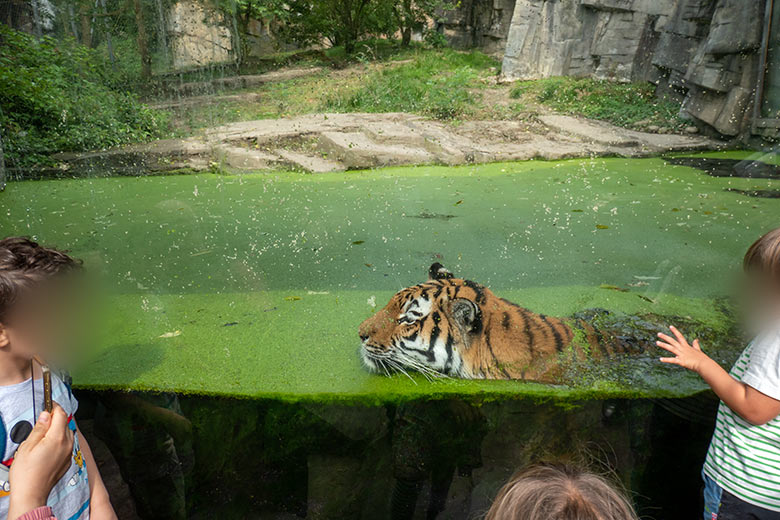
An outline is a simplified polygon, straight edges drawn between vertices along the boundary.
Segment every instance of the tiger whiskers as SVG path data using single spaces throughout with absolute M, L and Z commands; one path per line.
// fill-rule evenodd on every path
M 390 374 L 388 368 L 386 364 L 383 360 L 375 360 L 375 363 L 384 371 L 385 375 L 389 377 Z
M 398 351 L 396 355 L 403 364 L 422 374 L 428 381 L 432 381 L 434 379 L 449 378 L 446 374 L 435 370 L 416 359 L 403 352 Z
M 416 386 L 417 383 L 413 377 L 396 361 L 389 358 L 387 360 L 389 365 L 396 371 L 401 373 L 411 380 Z
M 417 384 L 416 380 L 409 374 L 408 369 L 414 370 L 423 376 L 427 381 L 431 382 L 436 379 L 451 378 L 446 374 L 438 371 L 426 365 L 422 362 L 403 352 L 396 348 L 392 355 L 384 352 L 380 353 L 365 349 L 364 354 L 376 367 L 375 372 L 383 373 L 389 377 L 392 372 L 403 374 L 413 382 Z
M 408 377 L 416 384 L 413 378 L 395 361 L 385 354 L 386 355 L 380 355 L 371 351 L 365 350 L 366 357 L 367 357 L 380 369 L 379 372 L 383 371 L 387 377 L 390 377 L 390 370 L 402 373 Z

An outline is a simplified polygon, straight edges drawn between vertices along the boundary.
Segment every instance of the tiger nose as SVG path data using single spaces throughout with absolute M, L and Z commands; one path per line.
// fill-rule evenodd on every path
M 364 320 L 359 327 L 358 333 L 362 341 L 366 339 L 374 332 L 373 322 L 371 318 Z

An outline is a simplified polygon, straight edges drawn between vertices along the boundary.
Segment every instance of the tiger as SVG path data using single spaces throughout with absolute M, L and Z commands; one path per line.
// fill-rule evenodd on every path
M 429 268 L 429 280 L 402 290 L 395 294 L 387 305 L 359 325 L 360 355 L 364 366 L 371 372 L 389 374 L 393 371 L 404 372 L 409 369 L 431 376 L 447 376 L 468 379 L 514 379 L 552 383 L 559 382 L 561 375 L 561 358 L 597 360 L 617 354 L 645 351 L 646 345 L 623 338 L 602 334 L 583 318 L 559 318 L 536 313 L 496 295 L 487 287 L 466 279 L 457 278 L 437 261 Z

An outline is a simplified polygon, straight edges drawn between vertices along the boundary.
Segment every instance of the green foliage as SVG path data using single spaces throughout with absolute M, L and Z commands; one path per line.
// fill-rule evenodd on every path
M 439 32 L 435 30 L 425 30 L 423 38 L 426 45 L 430 47 L 435 49 L 444 48 L 448 46 L 448 42 L 444 34 Z
M 284 3 L 284 13 L 277 12 L 273 13 L 284 21 L 284 36 L 302 45 L 315 44 L 327 39 L 333 46 L 342 46 L 348 55 L 353 54 L 357 42 L 366 37 L 383 35 L 392 37 L 398 32 L 401 36 L 402 45 L 406 47 L 410 44 L 413 31 L 424 31 L 429 20 L 441 11 L 453 8 L 454 4 L 445 0 L 319 0 L 315 2 L 308 0 L 291 0 Z
M 440 13 L 454 8 L 458 4 L 448 0 L 319 0 L 315 2 L 307 0 L 215 0 L 218 8 L 228 15 L 236 18 L 243 57 L 248 49 L 247 37 L 249 30 L 249 24 L 252 19 L 274 20 L 278 23 L 281 37 L 304 47 L 321 44 L 325 40 L 333 47 L 342 49 L 347 56 L 354 56 L 362 39 L 383 36 L 392 39 L 400 34 L 402 47 L 409 47 L 413 31 L 426 32 L 429 20 L 434 18 Z M 442 35 L 433 34 L 429 37 L 431 46 L 439 48 L 447 44 Z
M 122 36 L 113 38 L 112 48 L 115 59 L 113 63 L 103 68 L 103 76 L 106 84 L 115 90 L 138 90 L 144 86 L 141 81 L 141 61 L 135 37 Z M 101 42 L 95 49 L 100 55 L 99 59 L 101 63 L 109 63 L 109 54 L 105 42 Z
M 441 12 L 454 9 L 456 4 L 446 0 L 384 0 L 382 3 L 388 12 L 387 18 L 393 22 L 389 32 L 390 36 L 397 31 L 401 34 L 403 46 L 408 46 L 413 32 L 424 32 L 428 27 L 428 20 L 435 17 Z M 437 47 L 444 45 L 433 45 Z
M 283 0 L 217 0 L 217 7 L 225 14 L 229 17 L 235 17 L 237 25 L 239 43 L 241 47 L 239 57 L 242 62 L 245 60 L 249 50 L 249 25 L 252 20 L 276 20 L 284 24 L 286 20 L 287 11 Z
M 655 96 L 653 85 L 646 82 L 622 83 L 586 78 L 554 77 L 540 80 L 520 82 L 513 87 L 510 95 L 516 99 L 530 97 L 562 113 L 577 115 L 610 122 L 622 126 L 632 126 L 636 124 L 655 124 L 678 128 L 685 123 L 677 116 L 680 107 L 678 103 L 668 100 L 660 99 Z
M 469 88 L 476 86 L 477 81 L 485 71 L 496 65 L 493 59 L 479 52 L 463 53 L 450 50 L 418 54 L 412 61 L 373 72 L 357 90 L 338 92 L 325 102 L 325 109 L 346 112 L 362 111 L 367 112 L 409 112 L 426 114 L 439 119 L 451 119 L 467 113 L 476 100 Z
M 384 0 L 321 0 L 314 2 L 307 0 L 290 0 L 286 5 L 287 14 L 285 19 L 284 36 L 302 45 L 315 44 L 326 39 L 334 46 L 343 46 L 348 54 L 352 54 L 357 41 L 368 34 L 384 32 L 387 17 Z
M 150 138 L 160 135 L 168 127 L 165 117 L 141 104 L 132 94 L 112 89 L 111 84 L 117 79 L 111 75 L 99 53 L 68 39 L 58 42 L 48 37 L 38 41 L 30 35 L 15 31 L 0 24 L 0 99 L 0 119 L 7 161 L 14 166 L 28 166 L 47 162 L 46 157 L 53 152 L 97 149 Z

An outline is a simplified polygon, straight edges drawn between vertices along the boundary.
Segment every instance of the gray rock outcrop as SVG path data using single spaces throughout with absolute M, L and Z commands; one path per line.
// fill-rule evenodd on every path
M 183 0 L 173 4 L 167 14 L 167 34 L 169 41 L 173 68 L 177 70 L 203 66 L 212 64 L 230 62 L 234 60 L 233 37 L 221 13 L 210 7 L 205 6 L 196 0 Z
M 658 26 L 665 22 L 678 0 L 517 0 L 507 42 L 502 71 L 504 78 L 511 80 L 521 80 L 560 75 L 573 76 L 591 76 L 628 82 L 646 74 L 649 53 L 657 41 Z
M 659 93 L 680 96 L 683 100 L 681 115 L 713 129 L 721 135 L 732 136 L 750 133 L 750 115 L 758 73 L 758 50 L 762 37 L 765 0 L 516 0 L 501 72 L 506 80 L 524 80 L 555 76 L 591 77 L 621 81 L 651 81 L 659 86 Z
M 515 6 L 515 0 L 464 0 L 457 3 L 452 9 L 443 10 L 437 20 L 437 29 L 443 33 L 451 45 L 456 48 L 478 48 L 489 54 L 499 55 L 503 54 Z

